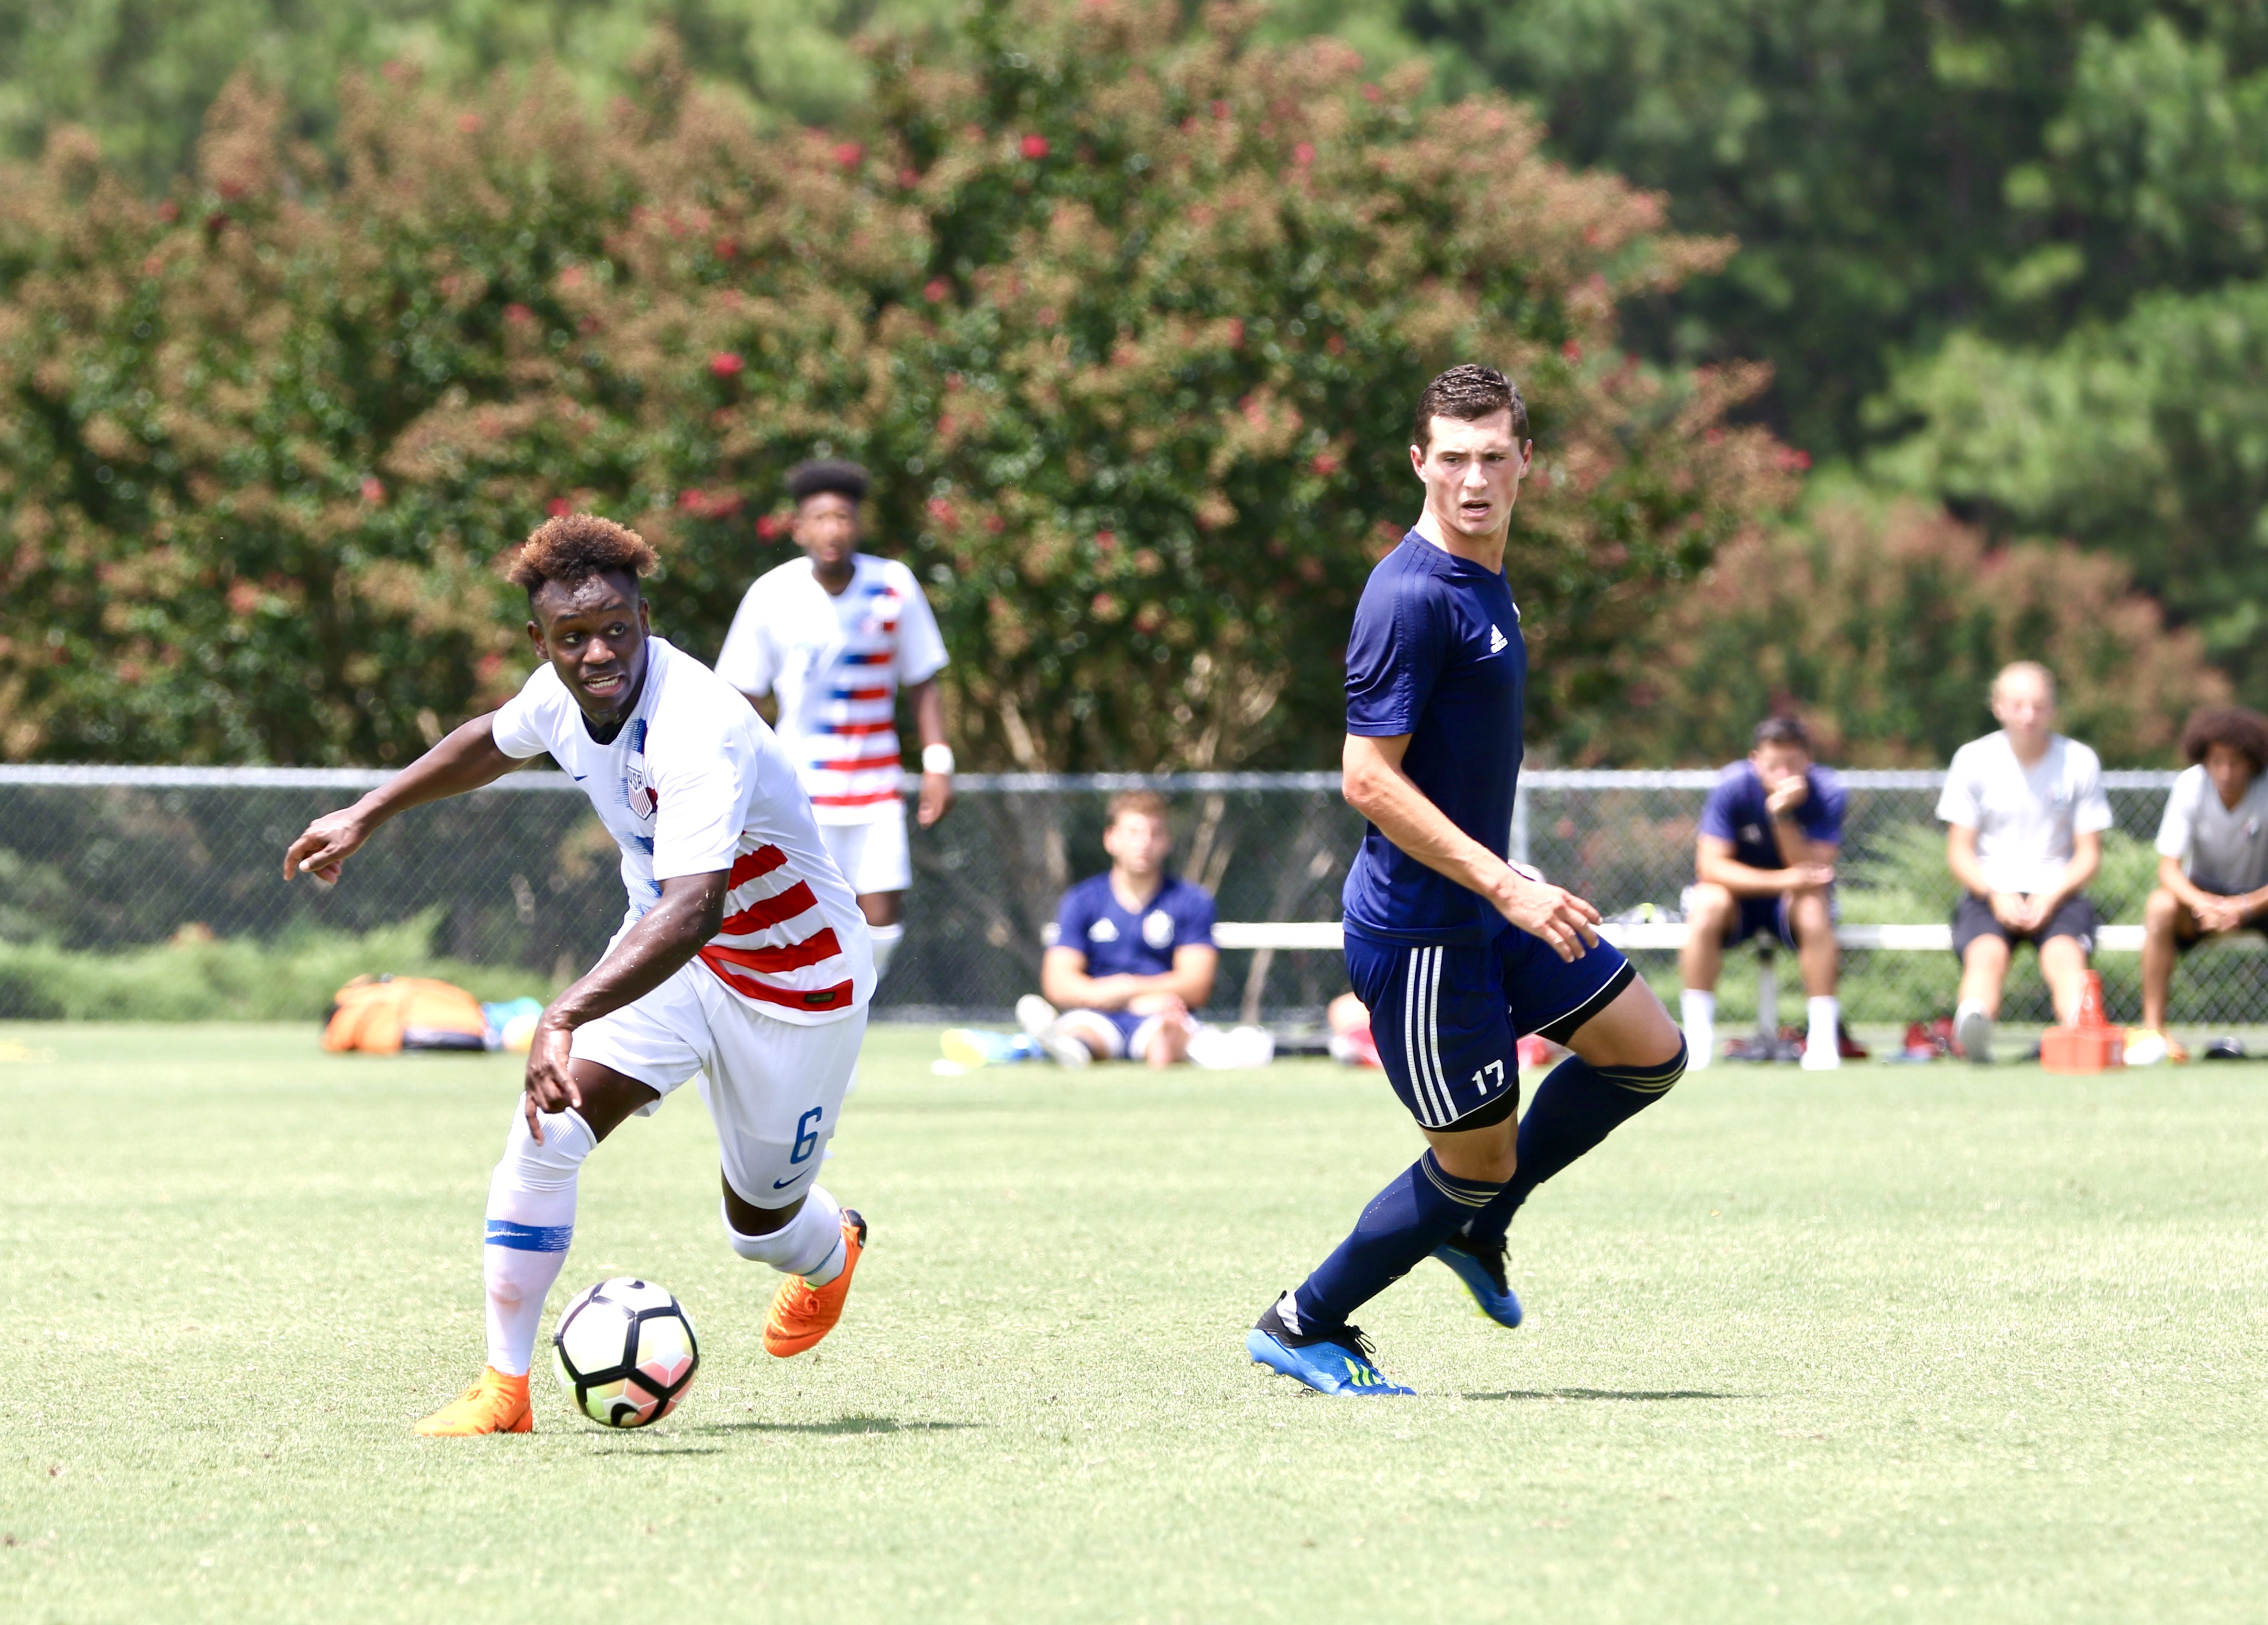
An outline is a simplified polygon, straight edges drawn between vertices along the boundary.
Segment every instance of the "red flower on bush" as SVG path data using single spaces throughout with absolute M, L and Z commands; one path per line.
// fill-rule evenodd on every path
M 720 379 L 730 379 L 740 373 L 746 366 L 743 357 L 735 352 L 720 351 L 711 355 L 708 365 L 712 374 Z
M 1303 141 L 1295 144 L 1292 156 L 1296 165 L 1304 167 L 1312 165 L 1316 155 L 1316 150 L 1312 143 Z
M 860 143 L 845 141 L 835 146 L 832 151 L 833 159 L 840 166 L 846 168 L 855 167 L 864 157 L 864 149 Z
M 1581 345 L 1572 338 L 1564 342 L 1561 348 L 1561 353 L 1564 359 L 1570 363 L 1580 362 L 1582 353 Z
M 952 503 L 944 497 L 932 497 L 925 503 L 926 511 L 932 520 L 939 525 L 950 527 L 956 523 L 956 511 Z
M 1340 466 L 1338 458 L 1328 452 L 1316 454 L 1310 461 L 1311 470 L 1319 476 L 1328 477 L 1336 473 Z
M 787 528 L 776 515 L 768 512 L 758 517 L 755 524 L 755 529 L 760 539 L 769 541 L 776 540 Z
M 382 482 L 373 475 L 365 475 L 360 482 L 360 494 L 364 504 L 375 505 L 383 502 L 386 496 L 386 489 Z
M 507 322 L 516 325 L 532 325 L 535 320 L 534 314 L 530 307 L 522 303 L 512 302 L 504 305 L 504 315 Z
M 731 491 L 711 491 L 690 487 L 679 495 L 678 508 L 697 518 L 714 518 L 728 517 L 738 511 L 743 501 L 738 493 Z
M 168 200 L 159 205 L 157 212 L 161 221 L 170 224 L 178 220 L 180 212 L 178 202 Z
M 1036 134 L 1028 134 L 1020 138 L 1020 150 L 1025 158 L 1036 161 L 1048 158 L 1050 150 L 1049 143 L 1045 136 Z
M 572 503 L 563 496 L 549 499 L 546 508 L 547 513 L 553 518 L 563 517 L 572 511 Z
M 932 304 L 943 302 L 950 293 L 950 284 L 942 277 L 932 279 L 923 289 L 924 296 Z

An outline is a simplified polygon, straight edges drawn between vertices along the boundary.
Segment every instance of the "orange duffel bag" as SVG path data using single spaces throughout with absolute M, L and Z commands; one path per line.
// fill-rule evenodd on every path
M 442 981 L 419 977 L 367 976 L 356 978 L 336 993 L 320 1041 L 325 1050 L 392 1054 L 405 1050 L 485 1050 L 488 1047 L 487 1026 L 480 1003 L 471 993 Z

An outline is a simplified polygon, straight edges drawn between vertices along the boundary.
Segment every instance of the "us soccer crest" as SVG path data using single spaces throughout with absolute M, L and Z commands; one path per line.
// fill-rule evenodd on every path
M 626 761 L 623 789 L 625 802 L 634 817 L 642 822 L 652 820 L 658 806 L 658 794 L 647 779 L 644 751 L 648 724 L 641 717 L 633 721 Z

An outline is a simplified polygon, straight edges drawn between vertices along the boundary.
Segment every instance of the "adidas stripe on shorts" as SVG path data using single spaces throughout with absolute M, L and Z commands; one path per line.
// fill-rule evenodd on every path
M 1442 1129 L 1487 1108 L 1518 1099 L 1517 1040 L 1530 1033 L 1563 1042 L 1613 1000 L 1635 976 L 1634 969 L 1618 951 L 1603 941 L 1574 961 L 1563 961 L 1544 941 L 1509 925 L 1486 945 L 1392 944 L 1344 933 L 1344 956 L 1352 989 L 1370 1011 L 1372 1033 L 1395 1092 L 1423 1128 Z

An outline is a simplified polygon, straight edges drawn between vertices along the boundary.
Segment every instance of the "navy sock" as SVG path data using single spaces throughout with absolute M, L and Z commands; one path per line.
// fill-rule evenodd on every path
M 1445 1239 L 1462 1227 L 1501 1190 L 1498 1185 L 1462 1180 L 1443 1172 L 1431 1149 L 1370 1201 L 1353 1231 L 1299 1289 L 1294 1298 L 1302 1325 L 1343 1324 L 1354 1311 L 1429 1255 Z
M 1663 1095 L 1684 1072 L 1688 1055 L 1682 1042 L 1674 1059 L 1659 1066 L 1600 1068 L 1572 1055 L 1553 1070 L 1539 1087 L 1518 1131 L 1516 1175 L 1467 1227 L 1475 1241 L 1501 1246 L 1514 1213 L 1535 1188 L 1597 1146 L 1612 1130 Z

